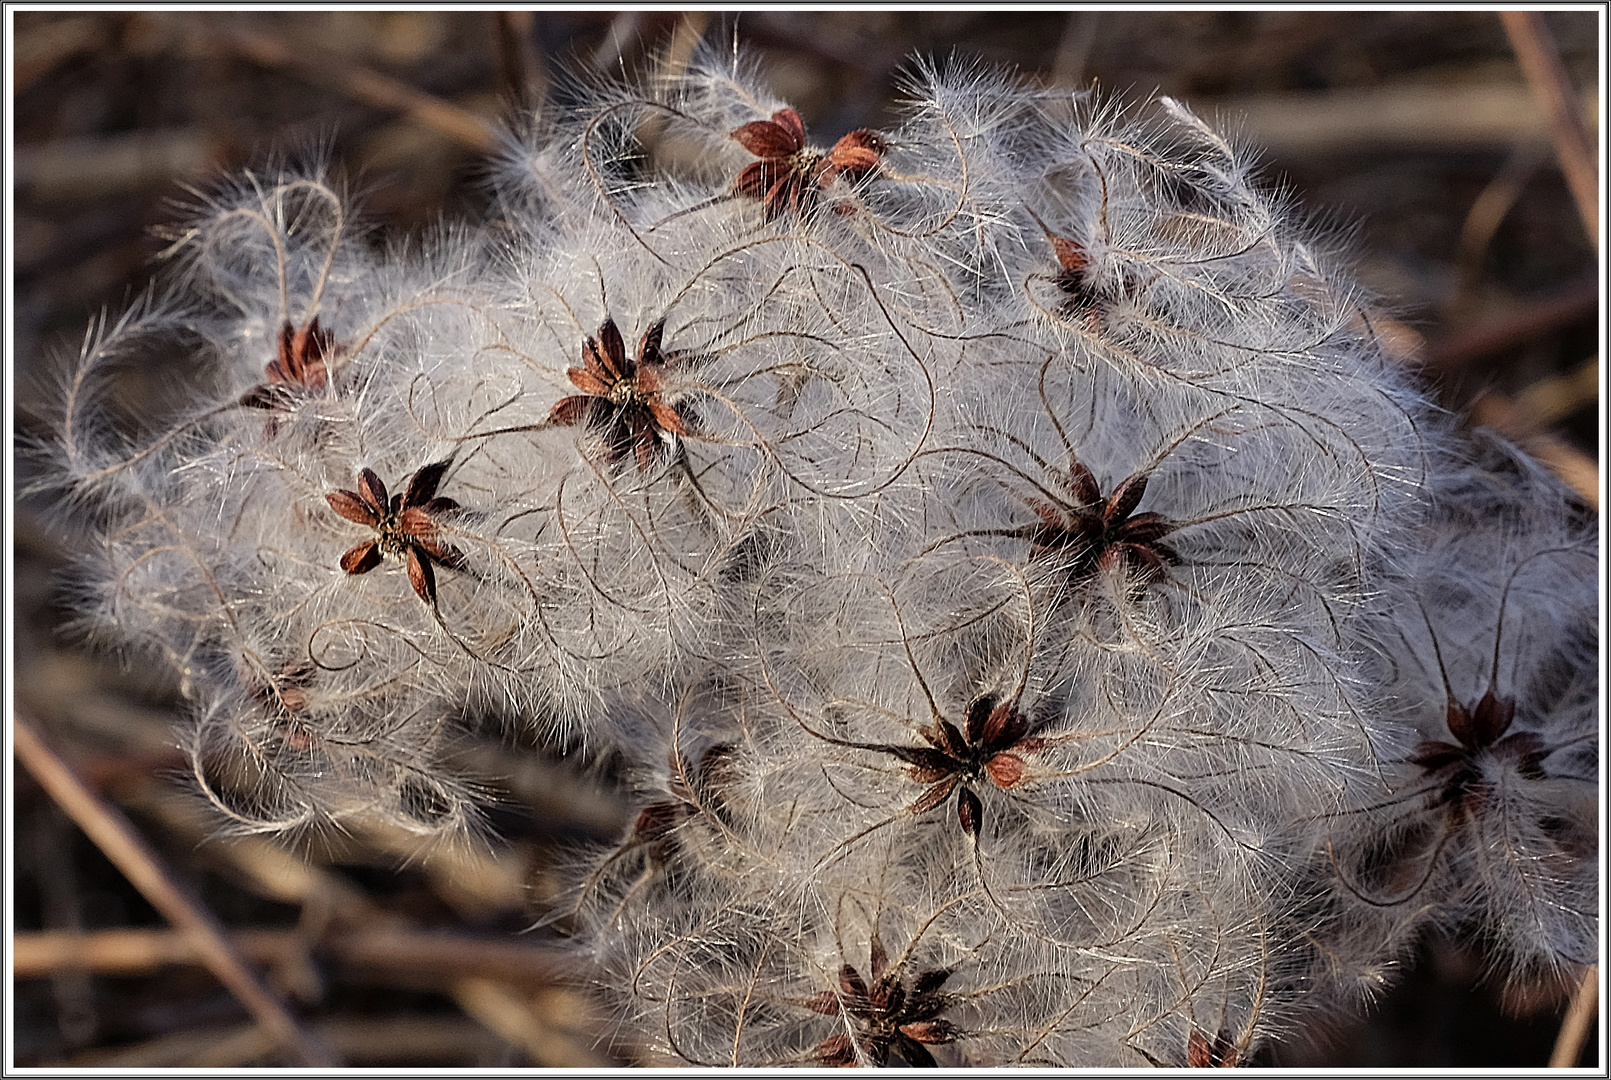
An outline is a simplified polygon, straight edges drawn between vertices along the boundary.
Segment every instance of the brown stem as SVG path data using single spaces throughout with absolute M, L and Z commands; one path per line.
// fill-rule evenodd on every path
M 503 96 L 520 110 L 533 109 L 543 98 L 547 84 L 546 68 L 537 43 L 535 13 L 529 10 L 503 11 L 494 13 L 499 82 Z
M 567 964 L 562 953 L 548 946 L 451 932 L 419 931 L 404 927 L 354 932 L 345 925 L 310 942 L 299 928 L 230 930 L 228 937 L 237 953 L 252 963 L 281 964 L 309 948 L 343 966 L 390 977 L 403 974 L 409 983 L 435 987 L 472 974 L 518 985 L 551 986 L 566 979 Z M 169 965 L 202 965 L 206 957 L 193 938 L 182 931 L 150 928 L 121 928 L 81 932 L 19 932 L 13 936 L 13 977 L 38 979 L 72 967 L 93 973 L 124 976 L 149 974 Z
M 1454 370 L 1466 364 L 1527 343 L 1545 334 L 1593 317 L 1599 308 L 1600 289 L 1596 281 L 1585 281 L 1556 296 L 1527 302 L 1502 318 L 1455 333 L 1429 344 L 1425 356 L 1426 367 L 1441 370 Z
M 1598 965 L 1590 965 L 1574 994 L 1549 1060 L 1549 1068 L 1571 1068 L 1577 1066 L 1584 1044 L 1592 1030 L 1597 1012 L 1599 972 Z
M 189 936 L 201 959 L 267 1032 L 305 1064 L 314 1067 L 339 1067 L 340 1061 L 318 1036 L 301 1025 L 278 999 L 248 968 L 228 940 L 223 926 L 172 876 L 122 812 L 88 788 L 44 741 L 20 709 L 15 712 L 13 724 L 15 756 L 70 818 L 163 916 Z
M 1523 72 L 1548 121 L 1550 132 L 1563 173 L 1572 192 L 1591 242 L 1598 244 L 1598 187 L 1595 146 L 1576 107 L 1576 97 L 1554 41 L 1539 11 L 1503 11 L 1500 15 Z
M 241 31 L 220 35 L 221 43 L 264 67 L 291 71 L 316 84 L 330 87 L 366 104 L 402 113 L 423 126 L 430 128 L 477 152 L 489 153 L 497 149 L 498 141 L 489 125 L 473 113 L 397 80 L 357 65 L 349 60 L 309 55 L 299 55 L 272 37 Z
M 450 991 L 456 1002 L 465 1013 L 510 1043 L 521 1048 L 537 1067 L 580 1066 L 586 1068 L 606 1067 L 617 1063 L 571 1039 L 570 1034 L 556 1027 L 546 1018 L 539 1002 L 494 979 L 473 976 L 456 980 Z
M 435 1014 L 403 1013 L 390 1018 L 333 1018 L 318 1023 L 318 1032 L 348 1060 L 363 1062 L 365 1066 L 412 1065 L 424 1059 L 438 1064 L 483 1065 L 499 1059 L 508 1044 L 472 1019 Z M 275 1047 L 256 1024 L 246 1024 L 178 1031 L 129 1045 L 84 1050 L 66 1059 L 65 1066 L 113 1070 L 190 1068 L 215 1072 L 258 1065 Z M 575 1068 L 587 1063 L 573 1062 Z

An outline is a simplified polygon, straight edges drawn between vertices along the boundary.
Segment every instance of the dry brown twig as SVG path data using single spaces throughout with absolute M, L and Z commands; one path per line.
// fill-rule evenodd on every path
M 546 988 L 561 980 L 566 966 L 562 953 L 541 944 L 498 940 L 466 934 L 399 927 L 365 932 L 341 931 L 324 935 L 310 946 L 343 966 L 387 977 L 404 976 L 411 985 L 444 986 L 459 978 L 475 975 L 515 984 Z M 206 955 L 191 936 L 179 929 L 120 928 L 87 932 L 54 931 L 19 933 L 13 937 L 13 973 L 16 978 L 38 978 L 66 968 L 79 968 L 92 973 L 125 976 L 150 974 L 170 965 L 203 965 Z M 309 947 L 299 929 L 251 929 L 228 932 L 228 940 L 240 956 L 254 963 L 278 964 Z
M 456 981 L 451 988 L 452 997 L 464 1012 L 512 1044 L 521 1047 L 534 1065 L 541 1067 L 569 1066 L 606 1067 L 617 1063 L 575 1042 L 570 1034 L 551 1021 L 550 1014 L 555 1010 L 543 1008 L 542 998 L 534 998 L 497 979 L 478 976 L 469 976 Z
M 448 993 L 475 1022 L 540 1065 L 573 1067 L 615 1064 L 589 1048 L 589 1038 L 578 1025 L 556 1023 L 550 1012 L 576 1012 L 562 1004 L 575 996 L 565 988 L 567 965 L 557 950 L 532 942 L 418 928 L 381 908 L 330 871 L 260 839 L 246 838 L 206 849 L 230 867 L 249 891 L 304 908 L 303 919 L 295 929 L 239 929 L 229 933 L 230 944 L 251 963 L 267 965 L 283 984 L 313 963 L 334 968 L 342 981 Z M 204 965 L 206 958 L 193 939 L 182 931 L 121 928 L 84 933 L 47 932 L 22 935 L 13 942 L 17 978 L 41 977 L 74 967 L 97 975 L 144 976 L 172 965 Z M 128 1058 L 85 1058 L 84 1063 L 225 1067 L 248 1064 L 274 1049 L 266 1035 L 248 1030 L 224 1039 L 214 1034 L 180 1033 L 127 1049 Z M 489 855 L 465 849 L 445 849 L 424 860 L 435 889 L 446 902 L 482 915 L 518 906 L 518 896 L 510 897 L 508 876 Z M 136 795 L 142 808 L 181 838 L 199 844 L 205 837 L 187 804 L 159 786 L 145 785 Z M 418 855 L 384 830 L 369 830 L 360 837 L 367 849 Z M 357 1056 L 365 1060 L 407 1061 L 408 1055 L 377 1055 L 372 1047 Z
M 494 29 L 496 42 L 500 86 L 503 94 L 516 109 L 523 111 L 535 108 L 544 96 L 548 80 L 546 66 L 537 44 L 535 13 L 529 10 L 496 12 Z
M 554 1021 L 549 1012 L 574 994 L 562 988 L 567 967 L 556 950 L 530 942 L 420 929 L 380 907 L 338 875 L 258 838 L 243 838 L 228 844 L 207 845 L 207 852 L 223 861 L 246 890 L 304 908 L 302 923 L 292 929 L 247 929 L 230 932 L 231 943 L 251 962 L 270 966 L 282 983 L 315 961 L 337 967 L 341 980 L 450 993 L 478 1025 L 545 1066 L 614 1065 L 591 1049 L 583 1031 Z M 84 933 L 30 933 L 15 941 L 16 977 L 39 977 L 73 967 L 102 975 L 143 975 L 170 965 L 203 964 L 201 952 L 185 933 L 166 930 L 118 929 Z M 506 862 L 471 848 L 449 847 L 422 858 L 434 890 L 448 905 L 478 917 L 520 907 L 521 888 Z M 185 1032 L 127 1049 L 128 1057 L 85 1058 L 83 1063 L 225 1067 L 248 1064 L 265 1054 L 264 1036 L 241 1031 L 229 1038 Z M 185 841 L 200 844 L 208 834 L 189 803 L 159 785 L 146 784 L 131 792 L 141 809 Z M 357 836 L 364 849 L 421 859 L 404 836 L 376 827 Z M 408 1055 L 377 1055 L 371 1047 L 359 1056 L 364 1060 L 407 1061 Z
M 267 68 L 293 71 L 309 81 L 335 89 L 361 102 L 400 113 L 478 153 L 489 154 L 498 149 L 499 141 L 491 126 L 475 114 L 418 89 L 347 60 L 296 54 L 278 39 L 243 31 L 218 31 L 208 39 Z
M 1592 1030 L 1598 1007 L 1599 965 L 1590 965 L 1573 995 L 1571 1003 L 1559 1033 L 1549 1061 L 1550 1068 L 1570 1068 L 1578 1065 L 1584 1044 Z
M 14 754 L 69 817 L 162 915 L 188 936 L 201 959 L 269 1034 L 303 1063 L 313 1067 L 332 1067 L 341 1064 L 332 1050 L 314 1033 L 303 1026 L 249 968 L 229 941 L 223 926 L 164 868 L 159 858 L 123 815 L 79 780 L 68 765 L 44 742 L 29 719 L 19 710 L 13 715 Z
M 1587 281 L 1555 296 L 1522 304 L 1509 313 L 1476 326 L 1447 335 L 1429 344 L 1424 354 L 1426 366 L 1434 369 L 1449 370 L 1531 341 L 1546 333 L 1592 317 L 1598 311 L 1601 293 L 1597 281 Z
M 216 148 L 201 132 L 185 129 L 70 139 L 58 139 L 40 146 L 20 148 L 15 157 L 15 182 L 20 188 L 49 192 L 51 198 L 97 198 L 153 188 L 181 180 L 196 180 L 219 162 Z
M 1095 40 L 1102 12 L 1087 9 L 1074 11 L 1069 14 L 1054 59 L 1050 76 L 1051 85 L 1061 87 L 1077 87 L 1082 84 Z
M 1446 311 L 1457 311 L 1470 296 L 1481 276 L 1483 262 L 1500 225 L 1514 207 L 1549 151 L 1548 145 L 1541 142 L 1524 142 L 1513 149 L 1497 173 L 1473 202 L 1462 225 L 1455 269 L 1456 286 L 1452 299 L 1446 306 Z
M 1191 99 L 1192 107 L 1204 115 L 1234 118 L 1243 130 L 1279 160 L 1301 158 L 1308 155 L 1397 148 L 1409 151 L 1502 150 L 1539 137 L 1540 109 L 1524 86 L 1399 83 L 1323 92 L 1297 91 Z
M 486 1065 L 501 1061 L 506 1042 L 477 1022 L 458 1017 L 406 1013 L 383 1019 L 337 1019 L 320 1022 L 315 1030 L 346 1059 L 370 1065 L 414 1065 L 424 1060 L 437 1064 Z M 131 1069 L 191 1067 L 218 1070 L 259 1064 L 275 1047 L 258 1026 L 251 1024 L 172 1033 L 114 1049 L 85 1050 L 64 1062 L 70 1067 Z
M 1584 408 L 1594 405 L 1599 399 L 1599 359 L 1594 357 L 1569 373 L 1539 380 L 1516 395 L 1516 403 L 1536 424 L 1545 425 L 1557 422 Z
M 661 79 L 671 79 L 681 74 L 688 64 L 709 23 L 711 13 L 701 10 L 683 12 L 677 23 L 657 74 Z
M 1524 74 L 1545 115 L 1560 164 L 1591 242 L 1598 245 L 1598 186 L 1595 145 L 1575 106 L 1577 98 L 1556 46 L 1541 13 L 1537 11 L 1504 11 L 1499 13 Z

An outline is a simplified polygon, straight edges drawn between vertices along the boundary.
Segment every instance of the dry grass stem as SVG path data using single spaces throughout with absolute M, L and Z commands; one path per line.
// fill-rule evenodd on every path
M 1550 1068 L 1571 1068 L 1577 1066 L 1584 1046 L 1593 1028 L 1599 1002 L 1599 965 L 1590 965 L 1573 995 L 1570 1006 L 1561 1028 L 1549 1062 Z
M 1544 379 L 1534 383 L 1516 395 L 1516 404 L 1540 426 L 1561 420 L 1582 409 L 1593 405 L 1598 401 L 1600 380 L 1599 361 L 1595 357 L 1568 374 Z
M 339 1019 L 316 1024 L 315 1031 L 345 1059 L 371 1066 L 416 1064 L 427 1061 L 441 1065 L 485 1066 L 499 1063 L 507 1057 L 508 1044 L 478 1023 L 459 1017 L 403 1014 L 385 1019 Z M 185 1067 L 217 1070 L 257 1065 L 275 1049 L 274 1043 L 254 1024 L 195 1031 L 182 1031 L 116 1049 L 87 1051 L 69 1058 L 65 1064 L 72 1068 L 149 1069 Z
M 299 55 L 275 38 L 246 32 L 220 33 L 217 40 L 264 67 L 293 71 L 312 82 L 338 90 L 363 103 L 401 113 L 421 125 L 435 131 L 476 152 L 485 154 L 495 151 L 499 141 L 488 123 L 469 111 L 342 58 Z
M 466 1013 L 509 1042 L 522 1048 L 537 1067 L 607 1067 L 615 1063 L 577 1043 L 568 1033 L 560 1030 L 547 1019 L 552 1010 L 542 1008 L 528 996 L 493 978 L 475 976 L 458 980 L 451 989 L 455 1000 Z
M 57 804 L 159 912 L 189 937 L 203 962 L 272 1036 L 309 1067 L 331 1067 L 340 1063 L 333 1051 L 313 1032 L 302 1026 L 273 992 L 248 969 L 217 920 L 176 881 L 122 813 L 83 784 L 61 758 L 45 744 L 30 721 L 19 710 L 13 719 L 14 753 Z
M 1524 86 L 1411 84 L 1309 93 L 1288 93 L 1220 98 L 1198 103 L 1205 115 L 1239 119 L 1241 129 L 1274 154 L 1287 158 L 1319 153 L 1348 152 L 1394 145 L 1454 151 L 1501 150 L 1536 139 L 1544 117 Z M 1581 107 L 1591 108 L 1593 97 L 1577 98 Z
M 299 930 L 237 930 L 226 935 L 236 952 L 249 963 L 279 964 L 305 951 L 315 951 L 342 965 L 389 979 L 400 978 L 413 985 L 446 985 L 451 980 L 473 974 L 521 985 L 547 986 L 563 978 L 566 969 L 562 958 L 552 947 L 533 943 L 513 943 L 452 932 L 423 931 L 403 927 L 366 932 L 343 929 L 310 942 Z M 58 931 L 19 933 L 13 937 L 13 972 L 15 978 L 40 978 L 68 968 L 121 976 L 149 974 L 169 965 L 205 965 L 206 953 L 183 931 L 140 928 L 104 930 L 81 933 Z
M 1499 13 L 1522 69 L 1544 112 L 1560 163 L 1591 241 L 1598 245 L 1599 197 L 1595 145 L 1576 107 L 1577 97 L 1541 11 L 1506 11 Z
M 1435 369 L 1451 370 L 1526 343 L 1552 331 L 1593 316 L 1599 309 L 1601 293 L 1598 283 L 1590 280 L 1548 299 L 1534 301 L 1520 305 L 1509 315 L 1457 331 L 1431 343 L 1426 353 L 1426 365 Z

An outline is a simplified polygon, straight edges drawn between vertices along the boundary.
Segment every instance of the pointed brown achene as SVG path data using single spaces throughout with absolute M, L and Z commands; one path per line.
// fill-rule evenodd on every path
M 785 209 L 797 214 L 809 208 L 820 190 L 842 176 L 854 184 L 875 172 L 888 148 L 881 136 L 864 128 L 843 135 L 827 153 L 809 149 L 803 123 L 797 111 L 787 107 L 773 113 L 770 120 L 746 123 L 730 133 L 730 137 L 759 159 L 745 167 L 734 181 L 733 191 L 761 202 L 768 221 L 777 218 Z
M 720 802 L 720 788 L 732 779 L 731 759 L 734 751 L 732 744 L 718 743 L 707 748 L 700 758 L 697 767 L 691 767 L 677 750 L 670 754 L 669 797 L 645 806 L 635 819 L 622 850 L 643 846 L 652 859 L 664 861 L 671 850 L 672 836 L 677 828 L 705 811 L 703 802 Z
M 635 450 L 639 467 L 647 471 L 665 442 L 688 435 L 688 424 L 680 412 L 663 398 L 665 359 L 662 349 L 664 319 L 652 323 L 641 339 L 636 362 L 627 356 L 621 335 L 612 318 L 606 318 L 596 337 L 586 337 L 582 349 L 583 366 L 567 369 L 567 378 L 583 393 L 564 398 L 553 406 L 548 421 L 559 426 L 588 425 L 604 435 L 608 459 L 615 464 Z
M 1046 235 L 1061 268 L 1052 280 L 1068 298 L 1064 305 L 1065 312 L 1070 313 L 1088 310 L 1101 301 L 1102 297 L 1094 290 L 1089 279 L 1092 260 L 1090 254 L 1084 246 L 1076 241 L 1047 231 Z
M 1103 333 L 1108 315 L 1116 304 L 1140 287 L 1131 270 L 1120 264 L 1107 273 L 1117 272 L 1117 281 L 1095 273 L 1093 256 L 1087 244 L 1054 233 L 1042 223 L 1042 228 L 1060 269 L 1049 278 L 1065 298 L 1057 305 L 1060 316 L 1080 319 L 1091 334 Z
M 1187 1068 L 1235 1068 L 1240 1064 L 1241 1051 L 1225 1031 L 1218 1032 L 1211 1041 L 1200 1028 L 1193 1027 L 1188 1037 Z
M 849 1017 L 859 1029 L 854 1037 L 841 1031 L 822 1041 L 812 1053 L 813 1060 L 828 1067 L 856 1066 L 862 1056 L 881 1068 L 888 1065 L 892 1051 L 909 1067 L 938 1067 L 927 1046 L 954 1042 L 961 1033 L 951 1022 L 938 1018 L 956 999 L 940 990 L 953 972 L 947 969 L 931 969 L 918 974 L 909 990 L 898 971 L 889 971 L 887 954 L 876 936 L 870 944 L 870 986 L 855 967 L 847 963 L 840 967 L 837 990 L 824 991 L 804 1001 L 805 1007 L 824 1015 Z
M 425 466 L 413 473 L 405 493 L 389 496 L 385 485 L 374 471 L 365 467 L 359 474 L 359 491 L 341 490 L 325 495 L 329 506 L 343 518 L 373 528 L 377 535 L 348 549 L 340 559 L 340 567 L 350 575 L 365 574 L 379 565 L 385 555 L 404 559 L 410 583 L 421 599 L 435 607 L 437 594 L 433 564 L 460 571 L 465 565 L 461 552 L 437 539 L 437 517 L 460 509 L 454 499 L 436 497 L 436 492 L 452 460 L 447 460 Z

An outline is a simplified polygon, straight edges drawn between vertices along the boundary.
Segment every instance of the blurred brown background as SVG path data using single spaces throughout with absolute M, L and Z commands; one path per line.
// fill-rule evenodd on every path
M 1523 439 L 1593 504 L 1598 484 L 1598 257 L 1573 186 L 1574 118 L 1597 140 L 1599 18 L 1593 10 L 1543 15 L 1543 59 L 1530 81 L 1497 12 L 637 13 L 588 12 L 13 13 L 15 294 L 12 307 L 18 432 L 39 433 L 41 392 L 99 309 L 120 309 L 147 281 L 180 185 L 325 145 L 377 224 L 399 231 L 486 208 L 481 159 L 513 107 L 568 99 L 566 72 L 606 73 L 683 62 L 696 41 L 737 42 L 754 54 L 818 139 L 893 122 L 902 68 L 913 53 L 975 55 L 1048 83 L 1174 95 L 1261 147 L 1269 182 L 1289 190 L 1356 260 L 1362 284 L 1383 299 L 1396 348 L 1435 379 L 1446 406 Z M 542 931 L 518 935 L 546 911 L 565 849 L 618 836 L 628 813 L 606 783 L 580 780 L 538 748 L 497 732 L 470 733 L 465 760 L 499 795 L 491 844 L 423 855 L 395 835 L 336 836 L 290 854 L 261 841 L 209 841 L 209 822 L 175 777 L 176 688 L 159 673 L 126 671 L 61 630 L 72 615 L 52 584 L 78 542 L 71 516 L 25 499 L 17 504 L 13 619 L 17 707 L 96 793 L 129 817 L 175 881 L 210 911 L 297 1038 L 352 1066 L 508 1066 L 631 1063 L 632 1045 L 589 1014 L 584 990 L 566 982 Z M 14 787 L 15 1065 L 161 1067 L 296 1064 L 299 1058 L 199 961 L 194 938 L 178 933 L 21 767 Z M 1540 1066 L 1550 1057 L 1570 988 L 1507 996 L 1481 979 L 1482 957 L 1429 941 L 1416 965 L 1369 1016 L 1305 1030 L 1261 1064 L 1348 1066 Z M 156 363 L 125 378 L 128 400 L 167 392 L 175 373 Z

